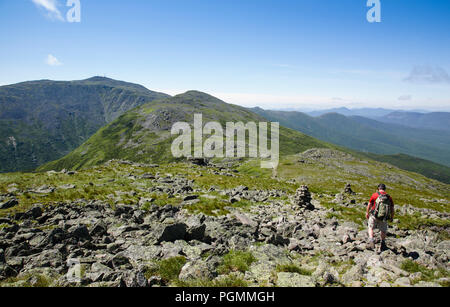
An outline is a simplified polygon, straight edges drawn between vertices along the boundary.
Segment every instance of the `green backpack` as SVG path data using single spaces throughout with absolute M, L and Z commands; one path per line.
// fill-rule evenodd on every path
M 377 219 L 385 221 L 389 220 L 391 217 L 391 200 L 389 195 L 387 194 L 383 194 L 379 193 L 378 192 L 379 196 L 376 201 L 376 207 L 375 205 L 374 215 Z

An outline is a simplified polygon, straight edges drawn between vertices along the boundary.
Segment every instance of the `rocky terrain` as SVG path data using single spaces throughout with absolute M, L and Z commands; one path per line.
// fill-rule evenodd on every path
M 0 285 L 5 286 L 122 286 L 135 287 L 180 286 L 273 286 L 286 287 L 307 286 L 449 286 L 449 213 L 445 210 L 424 208 L 403 204 L 398 207 L 398 216 L 391 227 L 385 251 L 374 251 L 367 248 L 367 233 L 364 222 L 364 197 L 352 185 L 343 185 L 340 194 L 313 193 L 307 186 L 280 179 L 267 179 L 249 176 L 236 169 L 203 163 L 164 166 L 144 165 L 121 161 L 111 161 L 104 166 L 81 172 L 51 172 L 29 176 L 39 176 L 45 185 L 37 187 L 28 185 L 36 182 L 36 177 L 25 178 L 19 183 L 11 184 L 1 179 L 3 194 L 0 199 Z M 416 216 L 428 221 L 415 229 L 407 216 Z M 445 198 L 434 200 L 448 208 L 449 200 Z M 97 190 L 111 185 L 112 192 Z M 352 221 L 352 214 L 356 214 L 361 220 Z M 80 279 L 67 279 L 68 273 Z M 308 152 L 305 156 L 318 157 Z M 71 196 L 70 191 L 79 191 Z

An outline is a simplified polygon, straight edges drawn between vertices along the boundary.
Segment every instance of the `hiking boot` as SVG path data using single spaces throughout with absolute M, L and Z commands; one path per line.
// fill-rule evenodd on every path
M 382 252 L 388 249 L 386 244 L 385 241 L 381 241 L 380 252 Z
M 375 244 L 374 240 L 370 240 L 367 246 L 368 249 L 371 250 L 375 250 Z

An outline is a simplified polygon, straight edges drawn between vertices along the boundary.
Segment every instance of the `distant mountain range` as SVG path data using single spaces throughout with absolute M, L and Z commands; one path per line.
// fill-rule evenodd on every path
M 409 111 L 378 108 L 365 108 L 351 109 L 342 107 L 340 108 L 328 109 L 322 110 L 302 112 L 314 117 L 318 117 L 326 114 L 335 113 L 343 115 L 348 117 L 353 116 L 359 116 L 391 124 L 403 125 L 407 127 L 431 129 L 432 130 L 439 130 L 450 131 L 450 112 L 432 112 L 425 110 L 413 110 Z M 291 112 L 296 110 L 287 110 Z
M 444 112 L 422 113 L 398 111 L 399 112 L 394 112 L 382 117 L 376 118 L 378 120 L 384 122 L 390 123 L 394 123 L 408 127 L 419 128 L 432 129 L 437 130 L 450 131 L 450 112 Z
M 335 113 L 329 113 L 315 118 L 305 113 L 297 112 L 270 111 L 255 107 L 252 111 L 272 121 L 276 121 L 285 126 L 312 136 L 324 141 L 347 147 L 351 149 L 367 153 L 374 153 L 371 158 L 381 161 L 386 161 L 388 157 L 381 157 L 385 155 L 403 154 L 400 160 L 408 160 L 406 155 L 417 157 L 450 167 L 450 136 L 447 131 L 411 128 L 393 123 L 386 123 L 358 116 L 346 116 Z M 390 158 L 391 164 L 404 168 L 408 164 L 406 169 L 423 173 L 423 160 L 421 167 L 416 167 L 418 161 L 411 157 L 408 163 L 398 163 L 400 158 L 394 159 Z M 436 165 L 430 165 L 430 169 L 436 169 Z M 441 178 L 429 173 L 427 175 Z
M 170 152 L 171 143 L 174 138 L 169 132 L 173 124 L 180 121 L 192 122 L 194 113 L 202 113 L 205 121 L 217 121 L 223 124 L 230 121 L 277 121 L 281 123 L 280 136 L 281 154 L 285 156 L 299 153 L 312 148 L 327 148 L 343 151 L 362 158 L 386 162 L 406 170 L 413 171 L 444 182 L 450 182 L 450 138 L 448 131 L 408 127 L 397 123 L 394 119 L 385 122 L 360 116 L 346 116 L 336 113 L 329 113 L 316 117 L 301 112 L 267 111 L 259 108 L 249 109 L 229 104 L 203 92 L 191 91 L 174 97 L 149 90 L 140 85 L 99 77 L 84 80 L 65 82 L 41 80 L 0 87 L 0 172 L 59 169 L 65 168 L 76 169 L 97 165 L 112 159 L 125 159 L 138 162 L 155 163 L 175 161 Z M 440 115 L 439 125 L 444 125 L 445 113 Z M 384 119 L 396 113 L 389 113 Z M 428 118 L 421 125 L 428 123 Z
M 157 99 L 169 97 L 168 95 L 151 91 L 140 85 L 99 77 L 95 77 L 86 80 L 66 82 L 44 80 L 27 82 L 0 87 L 0 172 L 6 172 L 32 170 L 44 163 L 60 158 L 78 147 L 103 126 L 129 110 Z
M 325 114 L 333 113 L 337 113 L 346 116 L 361 116 L 371 118 L 373 118 L 385 116 L 391 113 L 396 112 L 396 110 L 380 108 L 364 108 L 352 109 L 341 107 L 342 108 L 337 108 L 305 112 L 309 115 L 314 117 L 321 116 Z

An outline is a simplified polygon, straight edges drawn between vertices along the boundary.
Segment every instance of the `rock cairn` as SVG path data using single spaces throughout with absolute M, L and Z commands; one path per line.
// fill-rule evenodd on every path
M 355 194 L 352 189 L 351 186 L 351 184 L 347 184 L 344 189 L 344 194 L 353 195 Z
M 315 208 L 311 203 L 312 198 L 308 186 L 303 185 L 297 190 L 295 195 L 294 198 L 294 205 L 304 208 L 308 210 L 314 210 Z

